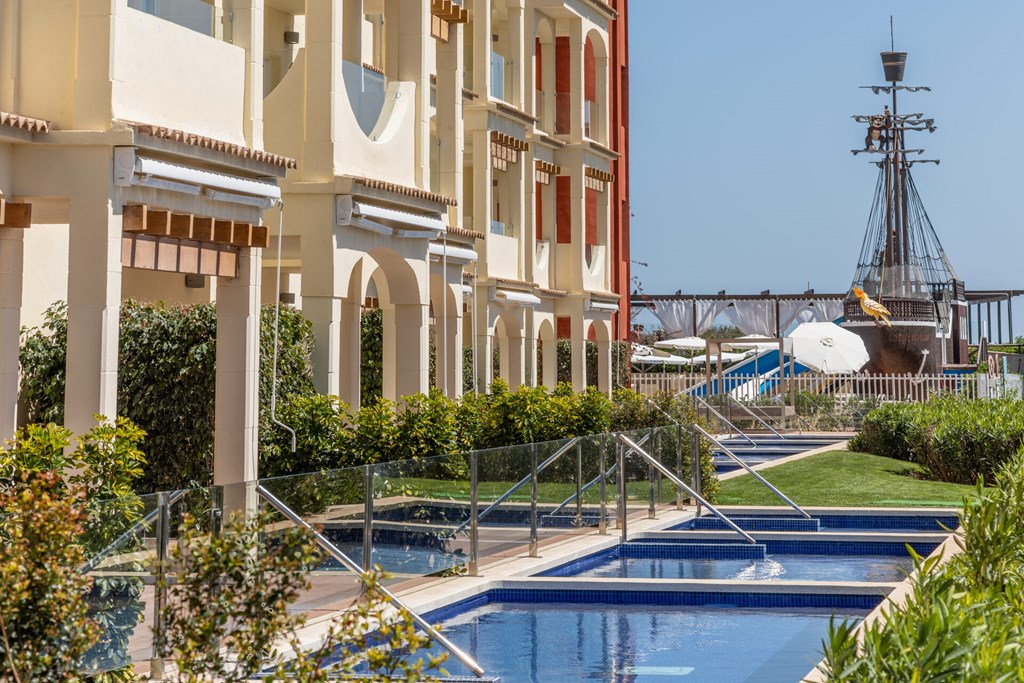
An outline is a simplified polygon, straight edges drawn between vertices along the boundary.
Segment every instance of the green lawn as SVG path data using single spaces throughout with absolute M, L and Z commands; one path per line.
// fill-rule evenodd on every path
M 975 487 L 921 479 L 917 475 L 922 471 L 918 465 L 864 453 L 845 451 L 830 451 L 762 471 L 762 476 L 800 505 L 810 506 L 877 507 L 960 506 L 964 495 L 970 494 Z M 718 503 L 725 505 L 775 505 L 784 503 L 749 474 L 722 482 Z

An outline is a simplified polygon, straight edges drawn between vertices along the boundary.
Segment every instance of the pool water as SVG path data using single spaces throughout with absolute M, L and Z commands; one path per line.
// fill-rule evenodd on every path
M 821 581 L 898 582 L 904 580 L 914 568 L 913 561 L 903 544 L 891 542 L 880 543 L 821 541 L 770 541 L 755 544 L 720 542 L 679 541 L 673 542 L 631 542 L 575 560 L 543 572 L 542 576 L 593 578 L 740 580 Z M 925 557 L 934 549 L 935 544 L 914 544 L 915 550 Z
M 809 671 L 821 657 L 821 645 L 835 608 L 762 608 L 703 605 L 639 605 L 520 603 L 493 602 L 445 619 L 445 634 L 459 646 L 469 651 L 491 676 L 500 676 L 502 681 L 548 683 L 667 683 L 674 680 L 684 683 L 794 683 Z M 861 618 L 868 610 L 838 609 L 839 618 Z M 451 674 L 468 674 L 452 659 L 445 666 Z
M 814 531 L 831 532 L 858 531 L 914 533 L 944 533 L 959 526 L 956 514 L 908 515 L 834 514 L 813 514 L 810 520 L 789 514 L 774 515 L 745 513 L 739 514 L 728 513 L 729 518 L 743 529 L 755 531 Z M 698 518 L 673 526 L 669 530 L 724 530 L 728 528 L 722 521 L 713 516 L 706 514 Z
M 609 558 L 604 564 L 574 573 L 558 575 L 585 578 L 627 578 L 739 580 L 897 582 L 904 580 L 913 569 L 913 561 L 908 557 L 857 555 L 832 556 L 793 554 L 769 554 L 763 559 L 715 559 L 681 558 L 677 559 L 629 557 Z

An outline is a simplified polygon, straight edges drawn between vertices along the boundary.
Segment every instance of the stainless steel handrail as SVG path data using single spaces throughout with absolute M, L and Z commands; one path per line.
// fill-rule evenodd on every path
M 807 519 L 811 519 L 810 515 L 773 485 L 771 484 L 745 462 L 734 454 L 718 440 L 698 425 L 693 425 L 694 430 L 715 444 L 723 453 L 729 457 L 757 479 L 774 493 L 787 504 L 796 510 Z
M 549 515 L 555 515 L 571 502 L 576 499 L 577 494 L 573 493 L 553 510 Z M 600 482 L 602 475 L 598 474 L 599 475 L 581 487 L 580 494 L 584 493 L 592 487 Z M 606 477 L 610 475 L 617 469 L 617 464 L 612 464 L 603 475 Z M 651 435 L 647 434 L 638 441 L 638 445 L 642 445 L 650 439 Z
M 78 572 L 85 574 L 95 569 L 108 553 L 118 548 L 135 534 L 140 528 L 154 521 L 159 515 L 162 507 L 158 505 L 154 509 L 138 520 L 132 526 L 81 566 Z M 174 504 L 188 493 L 188 489 L 171 492 L 165 504 L 169 506 Z
M 533 470 L 532 472 L 513 485 L 510 489 L 500 496 L 490 505 L 477 515 L 476 519 L 478 521 L 487 515 L 511 497 L 518 489 L 532 481 L 534 476 Z M 536 469 L 536 474 L 540 473 L 573 447 L 579 441 L 579 437 L 575 437 L 570 440 L 553 454 L 544 460 Z M 464 530 L 470 524 L 471 520 L 467 520 L 453 530 L 449 537 L 452 537 Z
M 757 541 L 701 496 L 689 486 L 683 482 L 667 468 L 646 452 L 637 444 L 622 434 L 616 434 L 619 441 L 626 446 L 628 450 L 637 454 L 646 461 L 674 484 L 686 491 L 689 495 L 697 500 L 731 529 L 735 531 L 750 543 L 755 544 Z
M 756 446 L 756 443 L 751 439 L 741 430 L 706 401 L 699 396 L 693 395 L 692 397 L 702 404 L 712 413 L 736 432 L 740 436 L 751 444 Z
M 797 413 L 795 406 L 793 415 L 807 428 L 807 431 L 813 432 L 814 430 L 811 424 L 798 412 Z M 775 396 L 771 398 L 773 403 L 777 403 L 785 409 L 787 405 L 783 399 L 779 396 Z
M 726 400 L 736 405 L 742 409 L 748 414 L 779 438 L 785 439 L 785 436 L 781 434 L 772 427 L 763 419 L 747 406 L 733 397 L 729 394 L 725 394 Z
M 256 491 L 275 509 L 291 521 L 312 533 L 316 543 L 328 553 L 331 557 L 356 574 L 366 584 L 368 574 L 356 563 L 281 501 L 262 485 L 257 483 Z M 417 626 L 426 632 L 478 677 L 483 677 L 485 671 L 474 659 L 445 637 L 415 612 L 410 609 L 397 597 L 385 587 L 378 584 L 376 588 L 395 606 L 408 612 Z

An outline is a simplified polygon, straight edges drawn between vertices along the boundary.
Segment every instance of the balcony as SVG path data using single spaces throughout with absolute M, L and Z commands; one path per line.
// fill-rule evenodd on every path
M 233 143 L 244 144 L 243 126 L 246 54 L 244 49 L 213 37 L 212 7 L 198 0 L 175 0 L 168 2 L 152 0 L 133 0 L 122 14 L 121 28 L 114 33 L 116 61 L 112 64 L 112 112 L 115 118 L 165 126 Z
M 490 230 L 491 234 L 499 235 L 507 237 L 515 237 L 514 227 L 510 224 L 499 221 L 492 220 L 490 223 Z
M 128 0 L 128 7 L 151 15 L 212 38 L 215 34 L 215 27 L 213 21 L 213 6 L 203 0 Z M 230 22 L 230 13 L 225 19 Z
M 490 93 L 491 97 L 507 102 L 511 102 L 511 94 L 507 86 L 511 86 L 511 78 L 505 76 L 511 76 L 508 72 L 512 65 L 511 60 L 507 60 L 504 56 L 499 53 L 491 51 L 490 74 L 491 81 L 490 86 Z
M 384 106 L 387 83 L 385 76 L 378 70 L 368 65 L 361 65 L 345 61 L 342 65 L 342 70 L 345 87 L 349 102 L 360 128 L 365 135 L 369 136 L 376 126 Z

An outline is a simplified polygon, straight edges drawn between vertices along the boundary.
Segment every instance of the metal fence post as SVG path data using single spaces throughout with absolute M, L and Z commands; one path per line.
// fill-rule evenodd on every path
M 582 454 L 582 445 L 577 442 L 576 449 L 577 460 L 576 483 L 576 518 L 575 522 L 577 528 L 582 527 L 583 505 L 583 484 L 582 479 L 583 475 Z
M 683 464 L 682 455 L 683 451 L 682 442 L 682 425 L 677 423 L 676 428 L 676 475 L 682 482 L 683 478 Z M 676 510 L 682 509 L 683 504 L 683 491 L 677 485 L 676 490 Z
M 691 447 L 690 451 L 691 457 L 691 468 L 692 488 L 698 495 L 702 495 L 701 490 L 701 467 L 700 436 L 695 430 L 691 430 Z M 698 500 L 691 498 L 691 503 L 696 505 L 696 513 L 699 517 L 701 513 L 701 506 Z
M 626 476 L 625 463 L 625 449 L 621 443 L 617 443 L 617 450 L 618 480 L 618 524 L 620 531 L 621 541 L 626 543 L 627 537 L 627 510 L 626 506 L 627 498 Z
M 167 554 L 169 542 L 170 512 L 167 492 L 158 492 L 157 497 L 157 503 L 159 511 L 156 522 L 155 576 L 156 580 L 154 595 L 154 625 L 153 654 L 150 665 L 150 675 L 153 680 L 162 680 L 164 676 L 164 666 L 163 649 L 164 627 L 163 610 L 167 600 L 166 577 Z
M 372 542 L 373 520 L 373 465 L 366 465 L 364 479 L 364 514 L 363 537 L 363 550 L 362 567 L 364 572 L 369 571 L 372 567 Z
M 599 462 L 600 478 L 599 482 L 600 492 L 600 497 L 599 524 L 598 526 L 599 534 L 607 534 L 606 492 L 607 469 L 606 466 L 606 453 L 607 449 L 606 442 L 606 437 L 603 433 L 599 438 Z
M 470 496 L 470 551 L 468 572 L 470 576 L 478 576 L 479 546 L 478 501 L 478 453 L 473 450 L 470 454 L 470 483 L 471 487 Z
M 537 451 L 538 447 L 536 443 L 531 446 L 531 493 L 530 524 L 529 557 L 538 557 L 538 552 L 537 504 L 538 486 L 538 456 Z

